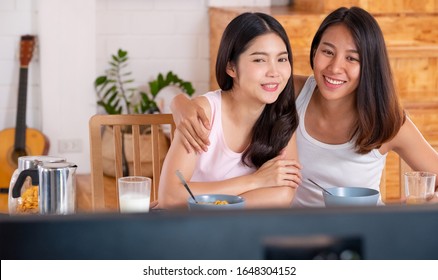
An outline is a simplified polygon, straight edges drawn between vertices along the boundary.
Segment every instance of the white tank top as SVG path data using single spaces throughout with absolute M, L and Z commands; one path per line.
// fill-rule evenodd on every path
M 199 156 L 191 181 L 206 182 L 223 180 L 240 176 L 253 173 L 255 169 L 242 164 L 241 159 L 243 153 L 237 153 L 231 150 L 227 145 L 225 141 L 222 124 L 221 97 L 221 89 L 213 92 L 209 92 L 204 95 L 209 101 L 211 108 L 211 129 L 209 137 L 210 143 L 207 152 L 204 152 Z
M 354 142 L 351 141 L 347 143 L 336 145 L 332 145 L 321 142 L 315 139 L 307 133 L 304 120 L 306 111 L 310 100 L 316 86 L 316 81 L 312 75 L 307 80 L 296 101 L 296 104 L 299 116 L 299 125 L 297 131 L 297 145 L 300 163 L 304 166 L 301 171 L 303 178 L 302 183 L 297 189 L 296 194 L 292 203 L 292 207 L 324 207 L 322 192 L 315 186 L 306 179 L 309 178 L 326 187 L 332 187 L 336 186 L 347 187 L 366 187 L 379 190 L 380 180 L 385 163 L 387 154 L 383 155 L 376 149 L 366 154 L 359 154 L 355 152 Z

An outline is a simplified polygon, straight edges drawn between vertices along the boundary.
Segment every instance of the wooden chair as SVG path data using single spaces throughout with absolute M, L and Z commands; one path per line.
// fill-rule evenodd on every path
M 133 166 L 132 175 L 137 176 L 141 176 L 141 167 L 140 154 L 145 152 L 140 149 L 140 128 L 150 125 L 152 158 L 152 174 L 151 201 L 157 199 L 158 189 L 162 162 L 159 160 L 163 158 L 163 153 L 167 153 L 167 150 L 164 151 L 160 150 L 160 140 L 167 137 L 159 137 L 161 133 L 161 125 L 170 125 L 170 142 L 173 138 L 175 125 L 171 114 L 141 114 L 131 115 L 123 114 L 121 115 L 95 115 L 91 117 L 89 122 L 90 136 L 91 183 L 92 184 L 91 193 L 92 207 L 93 211 L 97 211 L 105 209 L 104 172 L 103 167 L 102 144 L 103 129 L 107 126 L 112 127 L 115 159 L 115 183 L 119 177 L 124 176 L 122 171 L 123 167 L 122 161 L 123 157 L 122 148 L 124 144 L 122 140 L 123 131 L 127 131 L 127 129 L 132 129 L 132 144 Z M 132 147 L 126 146 L 124 151 Z

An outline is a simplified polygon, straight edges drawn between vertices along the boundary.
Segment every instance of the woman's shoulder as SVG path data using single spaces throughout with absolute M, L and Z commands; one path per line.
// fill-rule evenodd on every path
M 403 150 L 411 149 L 414 148 L 412 144 L 418 141 L 425 141 L 421 133 L 416 126 L 407 115 L 403 124 L 400 128 L 395 137 L 390 140 L 381 146 L 388 151 L 394 151 L 398 153 L 403 153 Z
M 309 76 L 298 75 L 294 75 L 293 77 L 294 81 L 294 85 L 295 97 L 298 97 L 299 93 L 300 93 L 309 77 Z
M 221 97 L 221 90 L 214 90 L 216 91 L 211 91 L 199 96 L 195 98 L 195 102 L 202 108 L 203 108 L 206 114 L 210 121 L 211 121 L 212 113 L 219 104 L 220 107 Z
M 196 98 L 202 101 L 200 102 L 206 102 L 209 100 L 213 102 L 217 102 L 221 100 L 221 90 L 213 90 L 215 91 L 210 91 Z

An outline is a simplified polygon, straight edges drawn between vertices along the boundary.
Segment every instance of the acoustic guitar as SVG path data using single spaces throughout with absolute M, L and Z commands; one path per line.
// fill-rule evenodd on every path
M 10 180 L 15 169 L 17 169 L 18 158 L 22 156 L 31 155 L 46 155 L 49 147 L 47 139 L 39 130 L 26 127 L 27 84 L 28 78 L 28 67 L 32 57 L 35 43 L 35 36 L 29 35 L 23 35 L 20 41 L 20 63 L 19 84 L 17 108 L 16 123 L 16 127 L 6 129 L 0 132 L 0 193 L 8 193 Z M 2 194 L 0 206 L 1 207 L 4 199 Z

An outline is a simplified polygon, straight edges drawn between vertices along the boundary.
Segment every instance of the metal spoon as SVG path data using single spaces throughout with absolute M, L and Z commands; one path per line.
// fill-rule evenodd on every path
M 333 195 L 333 194 L 329 192 L 329 191 L 322 187 L 318 184 L 312 180 L 310 179 L 308 179 L 308 180 L 319 188 L 323 191 L 329 195 Z
M 176 170 L 176 174 L 188 192 L 195 202 L 196 203 L 198 203 L 196 199 L 190 189 L 187 183 L 182 174 L 179 170 Z

